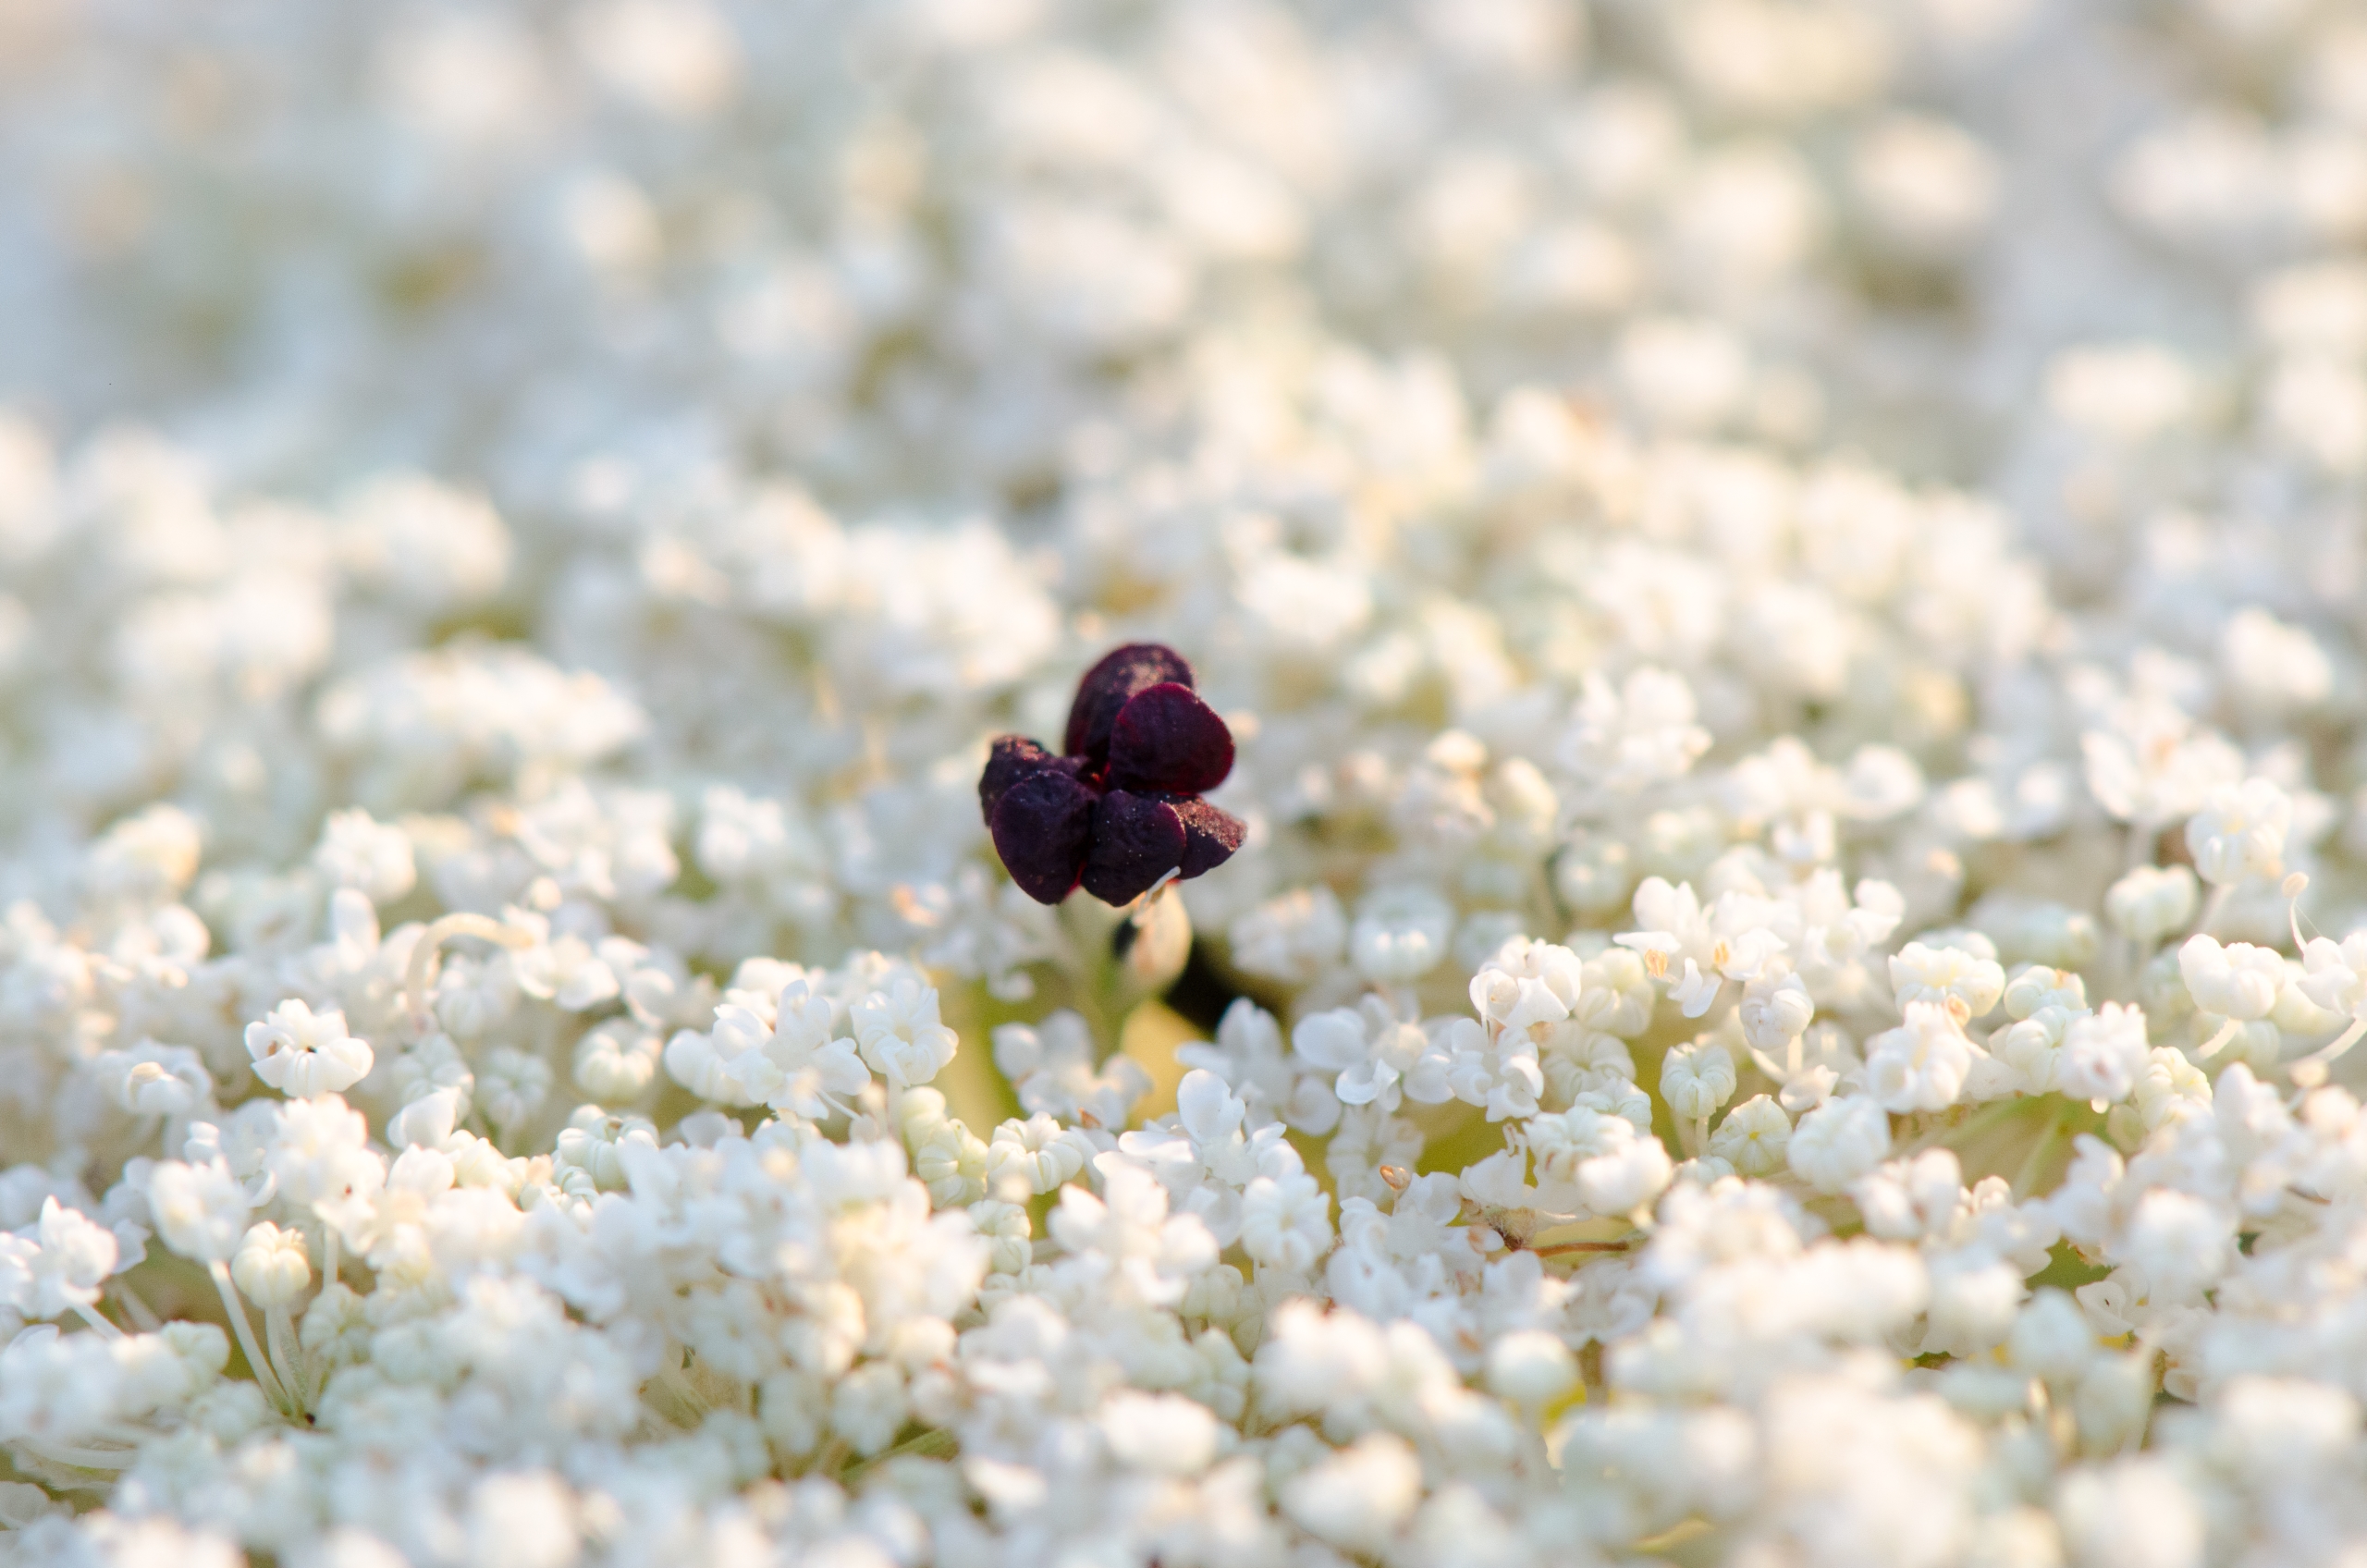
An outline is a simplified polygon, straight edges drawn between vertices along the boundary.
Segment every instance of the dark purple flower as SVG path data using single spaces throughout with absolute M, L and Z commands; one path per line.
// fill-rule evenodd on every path
M 1082 883 L 1087 892 L 1111 905 L 1123 905 L 1141 896 L 1171 870 L 1179 871 L 1186 855 L 1187 833 L 1175 805 L 1159 796 L 1112 790 L 1104 794 L 1094 813 L 1090 847 L 1083 866 Z
M 1224 863 L 1243 845 L 1246 826 L 1229 814 L 1196 796 L 1171 800 L 1184 826 L 1186 838 L 1180 879 L 1191 879 Z
M 1196 795 L 1220 784 L 1232 769 L 1234 751 L 1231 734 L 1220 717 L 1183 683 L 1164 682 L 1145 687 L 1120 709 L 1110 728 L 1110 780 L 1113 788 L 1155 790 L 1180 795 Z
M 1173 682 L 1190 692 L 1196 684 L 1191 667 L 1180 655 L 1161 644 L 1137 643 L 1121 646 L 1103 657 L 1083 677 L 1068 719 L 1063 748 L 1067 754 L 1083 758 L 1097 771 L 1107 765 L 1115 720 L 1120 711 L 1140 692 L 1152 685 Z
M 1038 902 L 1057 903 L 1082 882 L 1087 892 L 1114 906 L 1130 903 L 1171 873 L 1188 879 L 1220 864 L 1241 847 L 1245 829 L 1238 820 L 1198 797 L 1229 775 L 1234 755 L 1231 734 L 1220 717 L 1196 694 L 1192 668 L 1172 649 L 1147 643 L 1124 645 L 1101 659 L 1083 679 L 1068 720 L 1065 754 L 1055 755 L 1027 738 L 1009 734 L 995 740 L 979 785 L 981 806 L 996 847 L 1015 884 Z
M 1078 884 L 1081 865 L 1092 847 L 1098 810 L 1097 792 L 1072 776 L 1049 766 L 1017 780 L 1001 797 L 987 818 L 991 835 L 1013 881 L 1033 899 L 1048 904 L 1059 902 Z

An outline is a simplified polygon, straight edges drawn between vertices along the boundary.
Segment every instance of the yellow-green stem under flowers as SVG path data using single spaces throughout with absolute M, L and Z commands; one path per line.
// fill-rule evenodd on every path
M 1065 950 L 1054 965 L 1067 984 L 1066 1002 L 1085 1019 L 1093 1037 L 1098 1060 L 1118 1050 L 1124 1021 L 1135 1005 L 1158 992 L 1180 972 L 1190 940 L 1188 921 L 1172 888 L 1164 888 L 1127 909 L 1113 908 L 1079 892 L 1059 906 L 1059 921 Z M 1153 920 L 1153 905 L 1166 916 L 1159 964 L 1149 971 L 1129 959 L 1145 958 L 1132 943 L 1123 954 L 1115 947 L 1122 929 L 1138 915 Z M 1147 925 L 1134 926 L 1137 945 Z M 1180 929 L 1182 946 L 1174 946 Z
M 799 1473 L 803 1476 L 837 1478 L 845 1467 L 853 1452 L 852 1446 L 843 1436 L 831 1437 Z
M 274 1366 L 256 1340 L 227 1264 L 220 1261 L 209 1263 L 209 1272 L 215 1284 L 234 1335 L 249 1364 L 251 1374 L 271 1404 L 283 1415 L 294 1415 L 293 1402 L 280 1384 Z
M 1932 1127 L 1896 1151 L 1900 1157 L 1909 1157 L 1933 1147 L 1950 1147 L 1960 1151 L 1968 1143 L 1995 1128 L 2008 1123 L 2023 1114 L 2025 1106 L 2035 1102 L 2035 1096 L 2016 1096 L 1980 1107 L 1960 1120 Z
M 281 1305 L 265 1308 L 265 1347 L 276 1375 L 292 1403 L 291 1415 L 298 1415 L 310 1408 L 313 1397 L 307 1368 L 288 1306 Z
M 2068 1101 L 2048 1117 L 2043 1127 L 2026 1153 L 2012 1180 L 2012 1193 L 2017 1202 L 2031 1197 L 2068 1128 Z
M 114 1472 L 129 1469 L 138 1461 L 138 1451 L 132 1449 L 108 1450 L 89 1449 L 60 1441 L 26 1435 L 11 1439 L 30 1452 L 54 1464 L 78 1469 Z
M 930 1427 L 899 1442 L 892 1447 L 855 1464 L 845 1473 L 844 1482 L 855 1487 L 879 1467 L 896 1459 L 911 1456 L 942 1459 L 950 1457 L 959 1452 L 959 1441 L 951 1431 L 938 1427 Z
M 1613 1241 L 1572 1241 L 1533 1246 L 1528 1249 L 1542 1259 L 1575 1254 L 1612 1254 L 1624 1253 L 1634 1249 L 1635 1240 Z
M 2102 1130 L 2104 1116 L 2084 1103 L 2068 1100 L 2058 1095 L 2017 1096 L 1981 1107 L 1959 1121 L 1932 1129 L 1898 1151 L 1905 1158 L 1934 1148 L 1946 1148 L 1959 1156 L 1968 1183 L 1991 1174 L 2009 1176 L 2017 1198 L 2033 1197 L 2066 1140 L 2076 1133 Z

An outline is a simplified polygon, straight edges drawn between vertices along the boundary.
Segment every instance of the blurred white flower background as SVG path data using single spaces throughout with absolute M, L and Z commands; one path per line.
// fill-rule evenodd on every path
M 329 1568 L 812 1564 L 836 1568 L 2200 1567 L 2367 1563 L 2367 11 L 2328 0 L 6 0 L 0 31 L 0 1564 Z M 1048 909 L 1012 887 L 980 820 L 978 777 L 994 735 L 1057 736 L 1080 672 L 1122 642 L 1179 649 L 1239 746 L 1214 802 L 1248 826 L 1233 860 L 1122 918 L 1081 893 Z

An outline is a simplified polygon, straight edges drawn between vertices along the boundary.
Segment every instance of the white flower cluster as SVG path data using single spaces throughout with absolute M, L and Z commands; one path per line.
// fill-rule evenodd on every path
M 1622 1562 L 1895 1568 L 2354 1567 L 2367 1550 L 2367 18 L 2331 0 L 916 0 L 135 6 L 14 0 L 0 24 L 0 1566 L 616 1568 L 657 1562 L 873 1568 L 1576 1568 Z M 1214 802 L 1247 825 L 1237 856 L 1128 916 L 1022 896 L 988 845 L 975 789 L 992 735 L 1058 735 L 1078 673 L 1120 642 L 1182 650 L 1239 748 Z

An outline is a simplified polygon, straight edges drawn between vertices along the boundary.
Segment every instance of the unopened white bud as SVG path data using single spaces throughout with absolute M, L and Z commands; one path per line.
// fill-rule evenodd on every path
M 2167 867 L 2141 866 L 2132 870 L 2114 883 L 2105 894 L 2104 908 L 2109 922 L 2126 937 L 2142 943 L 2153 943 L 2185 926 L 2193 917 L 2199 898 L 2194 873 L 2183 864 Z
M 1797 974 L 1787 974 L 1774 979 L 1763 975 L 1749 982 L 1738 1010 L 1746 1039 L 1753 1048 L 1771 1052 L 1782 1050 L 1804 1033 L 1815 1017 L 1816 1005 Z
M 1661 1095 L 1674 1114 L 1686 1118 L 1700 1118 L 1711 1114 L 1733 1095 L 1737 1081 L 1732 1058 L 1723 1046 L 1704 1039 L 1672 1048 L 1663 1060 L 1660 1083 Z
M 1528 1409 L 1539 1408 L 1563 1395 L 1576 1382 L 1577 1373 L 1575 1357 L 1560 1338 L 1544 1330 L 1514 1331 L 1496 1340 L 1488 1352 L 1487 1377 L 1490 1390 Z
M 2294 811 L 2287 793 L 2267 778 L 2252 778 L 2239 785 L 2224 785 L 2213 790 L 2187 826 L 2186 839 L 2199 876 L 2215 885 L 2229 885 L 2254 875 L 2277 876 L 2282 874 L 2282 858 Z
M 2016 1366 L 2042 1378 L 2054 1382 L 2077 1376 L 2097 1354 L 2096 1337 L 2084 1314 L 2066 1292 L 2049 1287 L 2037 1292 L 2018 1315 L 2008 1339 L 2009 1353 Z
M 250 1227 L 231 1262 L 231 1275 L 238 1288 L 250 1300 L 265 1309 L 289 1305 L 303 1291 L 312 1280 L 306 1240 L 300 1231 L 284 1229 L 267 1221 Z

